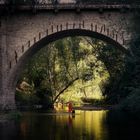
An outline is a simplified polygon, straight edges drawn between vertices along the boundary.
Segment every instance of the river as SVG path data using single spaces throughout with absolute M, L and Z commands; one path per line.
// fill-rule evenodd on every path
M 67 113 L 42 113 L 28 112 L 24 112 L 21 119 L 17 121 L 13 120 L 4 122 L 0 122 L 0 140 L 54 140 L 122 140 L 137 140 L 139 135 L 139 126 L 134 123 L 129 121 L 129 122 L 125 121 L 125 123 L 121 122 L 117 122 L 113 121 L 113 122 L 108 121 L 108 111 L 103 110 L 99 111 L 79 111 L 77 110 L 75 114 L 76 115 L 72 115 Z

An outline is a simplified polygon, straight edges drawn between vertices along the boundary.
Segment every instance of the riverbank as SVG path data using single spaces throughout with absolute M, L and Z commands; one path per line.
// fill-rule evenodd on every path
M 33 111 L 37 112 L 35 111 L 39 112 L 42 111 L 40 112 L 45 112 L 45 114 L 47 110 L 48 113 L 56 113 L 56 111 L 52 109 L 45 110 L 39 109 L 32 109 L 27 110 L 15 111 L 7 112 L 8 113 L 3 112 L 5 113 L 1 112 L 0 115 L 0 122 L 7 122 L 5 121 L 13 119 L 16 120 L 21 117 L 22 112 L 27 111 L 31 111 L 35 112 Z M 88 111 L 92 111 L 96 110 L 94 111 L 107 110 L 112 110 L 116 107 L 114 106 L 108 106 L 110 105 L 102 106 L 98 106 L 88 105 L 85 105 L 81 106 L 76 106 L 72 108 L 75 110 L 81 110 Z
M 3 112 L 5 113 L 1 112 L 0 113 L 0 122 L 6 122 L 10 120 L 17 120 L 22 116 L 21 113 L 22 112 L 16 111 L 12 111 L 10 112 Z
M 96 106 L 88 105 L 89 106 L 85 106 L 73 107 L 74 110 L 86 110 L 91 111 L 89 110 L 93 111 L 92 110 L 94 111 L 95 110 L 99 111 L 97 110 L 111 110 L 115 108 L 117 106 L 113 105 L 100 106 Z

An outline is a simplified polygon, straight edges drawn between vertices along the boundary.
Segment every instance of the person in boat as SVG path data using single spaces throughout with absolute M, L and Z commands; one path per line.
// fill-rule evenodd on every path
M 71 113 L 72 113 L 73 107 L 71 102 L 68 102 L 68 112 Z

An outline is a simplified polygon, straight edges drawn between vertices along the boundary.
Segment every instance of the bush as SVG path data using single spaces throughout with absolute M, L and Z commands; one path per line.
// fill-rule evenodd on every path
M 94 105 L 102 105 L 106 102 L 102 99 L 99 99 L 87 98 L 82 97 L 81 99 L 83 102 L 84 103 L 88 103 Z
M 34 94 L 28 94 L 21 92 L 16 92 L 16 101 L 17 105 L 22 106 L 26 105 L 29 106 L 36 104 L 38 104 L 39 100 L 39 98 Z
M 134 89 L 129 96 L 128 96 L 122 101 L 118 107 L 118 109 L 122 110 L 135 115 L 140 115 L 140 89 Z
M 19 120 L 22 116 L 22 114 L 20 112 L 16 111 L 14 112 L 10 112 L 9 115 L 9 119 L 14 120 Z

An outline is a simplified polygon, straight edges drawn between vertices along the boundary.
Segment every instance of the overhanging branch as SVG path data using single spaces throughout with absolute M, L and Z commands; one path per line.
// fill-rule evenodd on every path
M 69 83 L 68 82 L 68 86 L 67 84 L 66 87 L 59 92 L 54 99 L 53 102 L 54 103 L 61 94 L 70 86 L 76 81 L 80 78 L 78 77 L 76 78 Z

